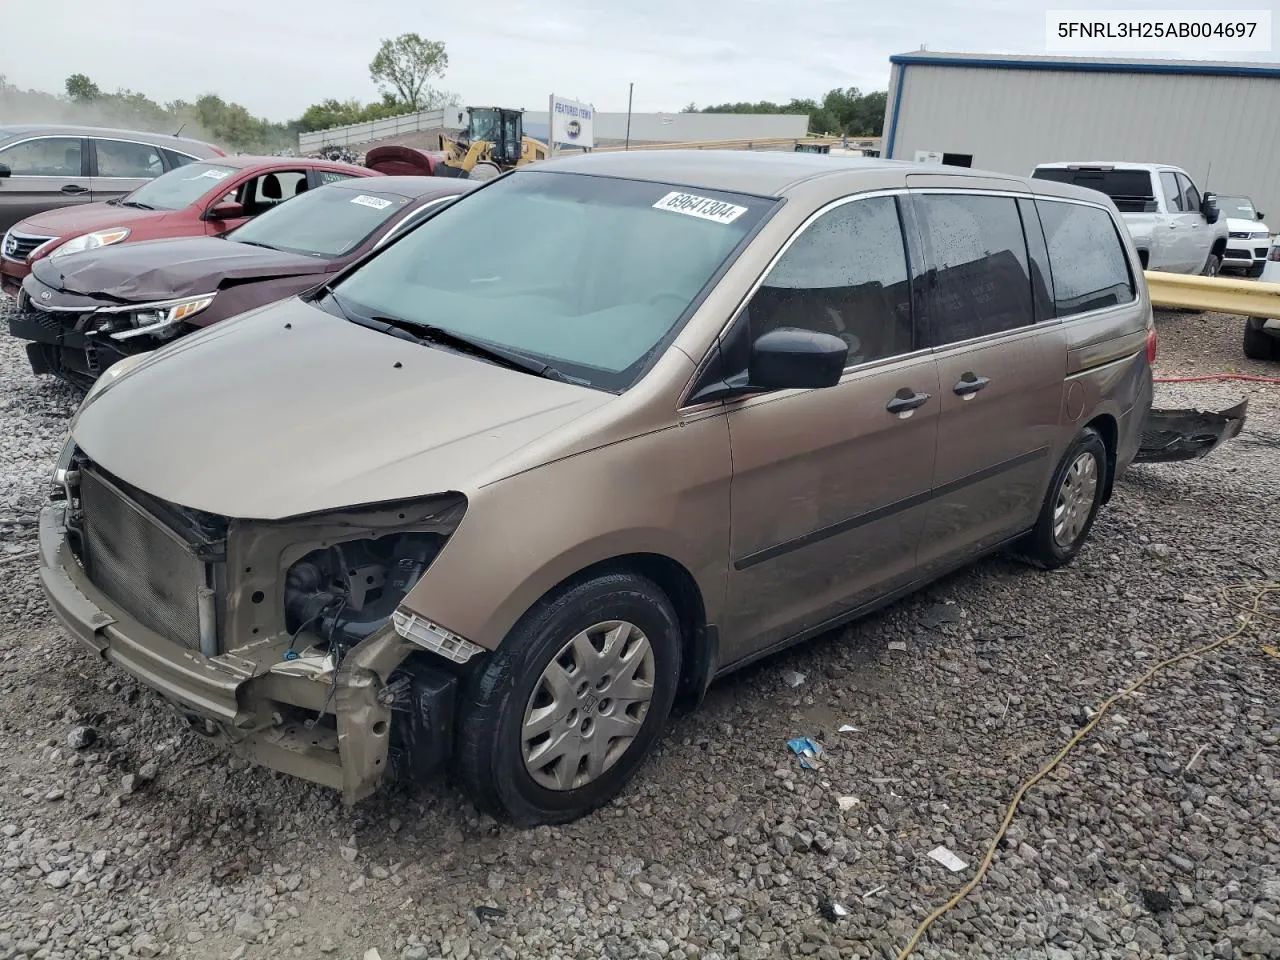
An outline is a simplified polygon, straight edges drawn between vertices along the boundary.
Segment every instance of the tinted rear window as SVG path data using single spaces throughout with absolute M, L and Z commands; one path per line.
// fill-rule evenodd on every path
M 1070 184 L 1098 191 L 1109 196 L 1121 212 L 1155 212 L 1157 208 L 1151 173 L 1145 170 L 1077 170 L 1058 168 L 1040 168 L 1033 173 L 1034 178 Z
M 1016 201 L 1009 197 L 970 195 L 922 195 L 915 201 L 929 254 L 929 265 L 937 276 L 927 295 L 926 335 L 929 345 L 936 346 L 980 337 L 1029 325 L 1034 322 L 1027 248 Z
M 1104 209 L 1080 204 L 1037 199 L 1036 204 L 1044 232 L 1049 255 L 1054 295 L 1058 316 L 1066 316 L 1129 302 L 1136 296 L 1125 253 L 1111 217 Z

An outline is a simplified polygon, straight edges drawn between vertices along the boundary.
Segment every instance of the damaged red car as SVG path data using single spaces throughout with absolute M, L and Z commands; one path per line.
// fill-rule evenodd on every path
M 26 351 L 34 373 L 55 375 L 87 390 L 102 371 L 125 356 L 149 351 L 197 329 L 315 287 L 373 249 L 414 226 L 476 185 L 470 181 L 416 176 L 386 176 L 373 180 L 351 178 L 318 188 L 219 237 L 188 237 L 124 245 L 69 257 L 37 260 L 18 297 L 18 308 L 9 321 L 9 333 L 28 342 Z
M 121 198 L 45 211 L 18 222 L 6 233 L 0 255 L 0 289 L 14 297 L 34 264 L 43 259 L 59 260 L 70 255 L 123 243 L 173 237 L 218 236 L 310 189 L 340 180 L 381 175 L 377 169 L 313 158 L 235 156 L 190 163 L 161 175 Z

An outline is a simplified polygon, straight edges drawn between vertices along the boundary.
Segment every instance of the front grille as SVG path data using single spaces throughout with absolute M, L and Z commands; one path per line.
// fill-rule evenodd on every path
M 1227 248 L 1224 252 L 1224 256 L 1229 259 L 1248 260 L 1253 259 L 1251 254 L 1247 249 L 1233 248 Z
M 1231 231 L 1229 234 L 1229 239 L 1242 239 L 1246 240 L 1251 239 L 1251 233 L 1246 231 Z
M 1255 249 L 1255 257 L 1258 259 L 1267 259 L 1269 247 L 1260 247 Z
M 85 570 L 90 581 L 139 622 L 170 640 L 194 650 L 200 650 L 198 588 L 206 584 L 206 567 L 177 535 L 123 496 L 114 485 L 88 469 L 81 471 L 80 502 L 83 515 Z
M 56 238 L 47 236 L 39 236 L 20 234 L 10 230 L 5 236 L 0 251 L 5 258 L 21 262 L 25 260 L 33 251 L 45 243 Z

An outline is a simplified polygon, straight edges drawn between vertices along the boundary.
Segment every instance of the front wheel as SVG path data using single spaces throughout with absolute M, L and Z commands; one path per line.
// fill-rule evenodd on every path
M 1280 360 L 1280 337 L 1273 336 L 1264 330 L 1263 325 L 1265 321 L 1259 318 L 1246 318 L 1243 341 L 1243 351 L 1245 356 L 1250 359 L 1263 361 Z
M 1216 277 L 1221 273 L 1222 258 L 1219 254 L 1210 253 L 1201 271 L 1201 276 L 1212 277 Z
M 458 769 L 463 784 L 479 808 L 517 826 L 564 823 L 580 817 L 613 799 L 642 763 L 663 728 L 674 700 L 680 668 L 680 627 L 667 595 L 649 580 L 629 573 L 614 573 L 579 582 L 539 602 L 517 624 L 472 683 L 460 711 Z
M 1071 444 L 1054 474 L 1036 524 L 1020 546 L 1020 554 L 1027 560 L 1044 569 L 1054 569 L 1069 563 L 1079 551 L 1089 534 L 1102 501 L 1108 461 L 1107 450 L 1099 434 L 1091 427 L 1086 427 Z

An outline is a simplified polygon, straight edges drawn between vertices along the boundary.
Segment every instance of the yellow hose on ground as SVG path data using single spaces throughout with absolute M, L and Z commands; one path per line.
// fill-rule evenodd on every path
M 1094 716 L 1074 734 L 1053 758 L 1019 787 L 1007 808 L 1003 819 L 973 877 L 948 900 L 925 918 L 897 956 L 897 960 L 906 960 L 917 948 L 932 925 L 961 902 L 978 886 L 993 863 L 998 847 L 1014 818 L 1025 794 L 1058 766 L 1098 724 L 1113 705 L 1140 688 L 1159 673 L 1185 660 L 1210 653 L 1242 636 L 1259 619 L 1278 619 L 1261 611 L 1262 602 L 1272 594 L 1280 595 L 1280 582 L 1268 582 L 1257 588 L 1249 584 L 1239 584 L 1222 589 L 1222 595 L 1227 604 L 1243 611 L 1239 625 L 1232 631 L 1208 644 L 1176 655 L 1156 664 L 1125 688 L 1105 701 Z M 1233 601 L 1230 593 L 1234 591 L 1253 590 L 1251 606 L 1243 606 Z

